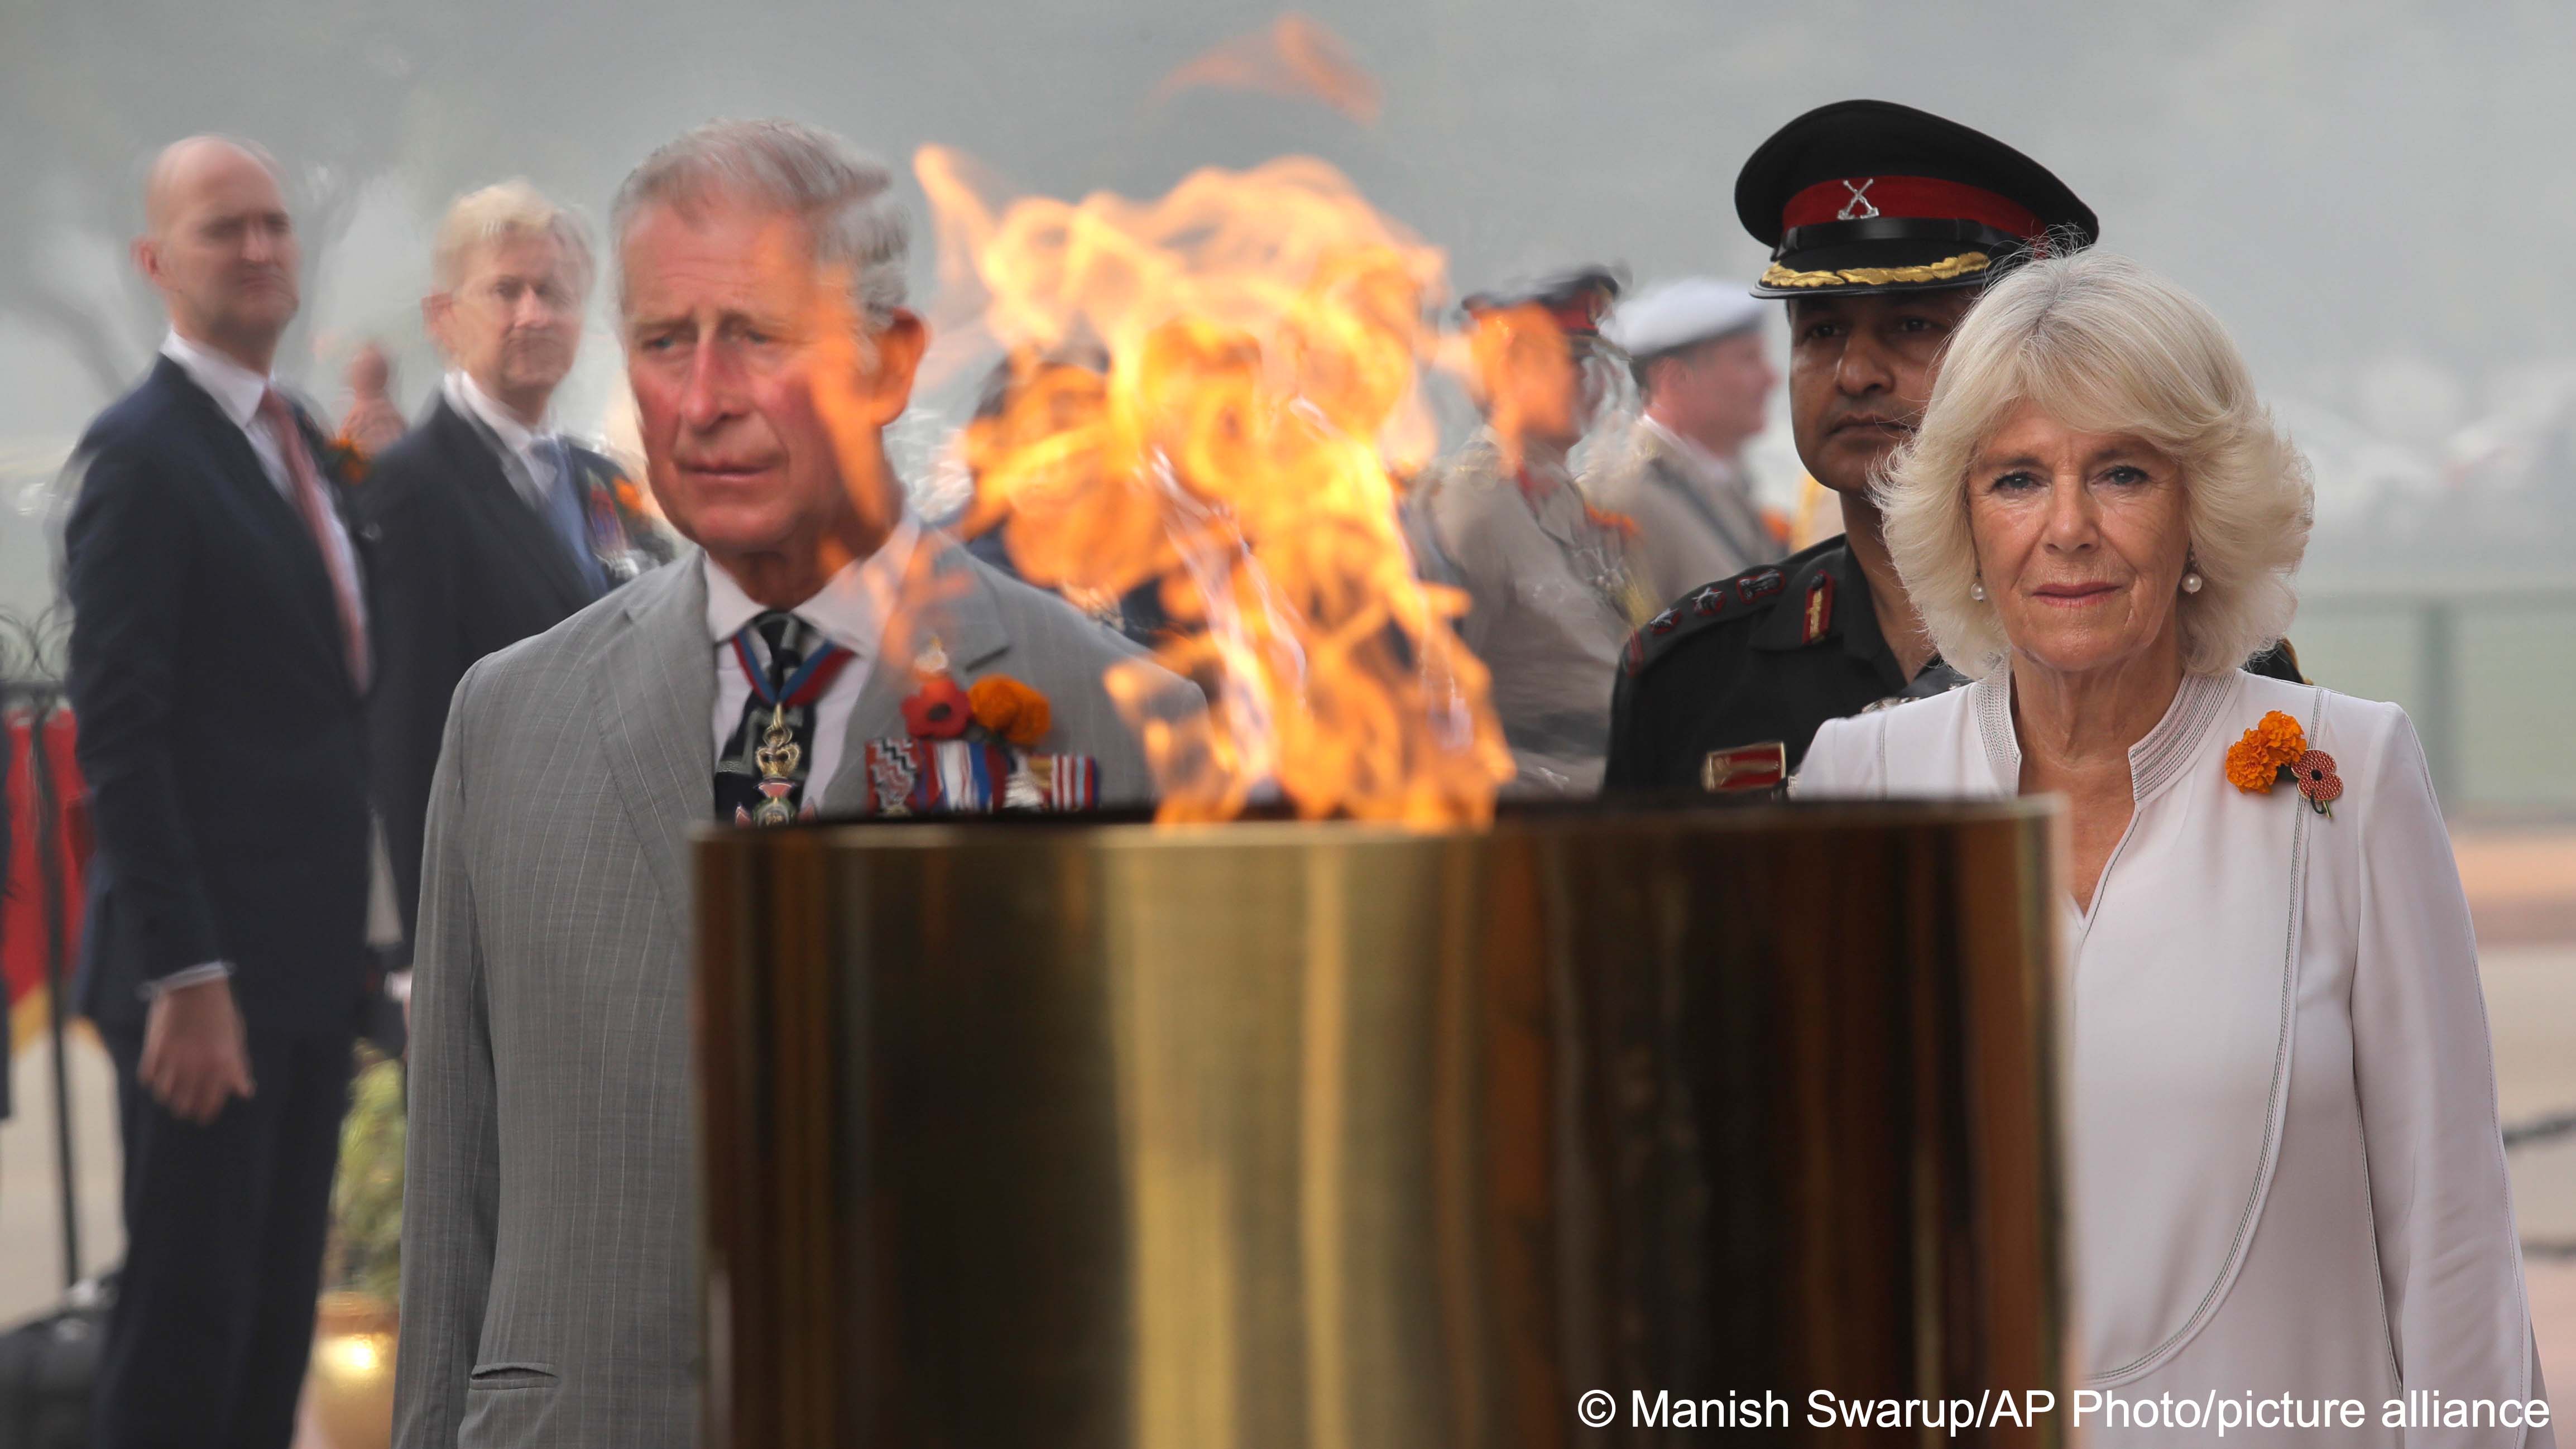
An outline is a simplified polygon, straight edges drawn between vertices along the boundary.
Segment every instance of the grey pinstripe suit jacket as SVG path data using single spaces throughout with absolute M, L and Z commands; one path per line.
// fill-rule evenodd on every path
M 541 1445 L 556 1449 L 663 1449 L 697 1440 L 699 1347 L 689 972 L 688 834 L 712 816 L 714 669 L 700 556 L 693 551 L 537 637 L 481 661 L 462 679 L 450 712 L 430 810 L 415 975 L 396 1440 L 401 1449 Z M 1104 801 L 1142 802 L 1151 789 L 1142 753 L 1098 682 L 1104 667 L 1136 650 L 1057 600 L 993 572 L 943 537 L 925 533 L 906 604 L 935 633 L 961 680 L 1005 671 L 1049 695 L 1055 724 L 1040 748 L 1096 756 Z M 899 705 L 911 671 L 877 663 L 864 683 L 823 809 L 852 809 L 862 796 L 864 741 L 902 733 Z M 1171 710 L 1198 709 L 1196 690 L 1167 675 Z

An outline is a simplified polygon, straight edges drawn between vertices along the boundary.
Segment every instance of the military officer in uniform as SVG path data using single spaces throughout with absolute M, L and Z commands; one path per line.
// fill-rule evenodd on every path
M 1766 791 L 1795 771 L 1819 725 L 1897 698 L 1938 692 L 1963 681 L 1936 656 L 1896 575 L 1868 489 L 1874 470 L 1909 436 L 1928 401 L 1941 348 L 1988 278 L 2024 255 L 2088 246 L 2099 237 L 2096 215 L 2049 170 L 2000 141 L 1940 117 L 1889 102 L 1856 100 L 1827 105 L 1791 121 L 1756 150 L 1739 175 L 1735 196 L 1739 220 L 1774 251 L 1754 295 L 1787 300 L 1790 336 L 1789 409 L 1795 444 L 1807 470 L 1838 497 L 1846 531 L 1779 562 L 1700 586 L 1654 617 L 1627 643 L 1618 668 L 1604 791 Z M 2298 677 L 2286 646 L 2254 664 L 2258 672 Z
M 1604 458 L 1586 469 L 1581 482 L 1597 508 L 1634 520 L 1639 530 L 1630 563 L 1647 595 L 1660 606 L 1708 579 L 1774 561 L 1785 551 L 1755 500 L 1742 455 L 1744 448 L 1765 426 L 1767 401 L 1778 379 L 1767 354 L 1763 330 L 1771 310 L 1736 281 L 1686 276 L 1623 301 L 1603 329 L 1604 337 L 1627 354 L 1641 409 Z
M 1553 277 L 1522 293 L 1472 295 L 1463 305 L 1472 327 L 1473 383 L 1486 423 L 1438 473 L 1420 499 L 1429 546 L 1443 566 L 1425 570 L 1465 590 L 1471 605 L 1460 626 L 1464 641 L 1491 671 L 1491 695 L 1518 771 L 1508 794 L 1589 796 L 1598 790 L 1609 727 L 1610 685 L 1623 641 L 1657 606 L 1631 578 L 1627 555 L 1634 524 L 1591 507 L 1569 473 L 1568 455 L 1584 435 L 1615 375 L 1598 327 L 1619 287 L 1612 272 L 1591 268 Z

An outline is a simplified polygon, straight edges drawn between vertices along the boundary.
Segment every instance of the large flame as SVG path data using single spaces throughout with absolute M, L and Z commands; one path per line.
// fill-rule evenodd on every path
M 1032 581 L 1080 596 L 1115 597 L 1152 582 L 1181 633 L 1160 658 L 1208 692 L 1207 723 L 1186 731 L 1143 715 L 1135 677 L 1113 673 L 1109 686 L 1142 728 L 1170 819 L 1230 819 L 1274 789 L 1300 813 L 1440 824 L 1487 819 L 1511 761 L 1486 699 L 1486 673 L 1450 631 L 1464 598 L 1417 581 L 1397 517 L 1398 476 L 1418 468 L 1437 440 L 1418 385 L 1431 339 L 1422 318 L 1442 290 L 1443 256 L 1378 216 L 1339 173 L 1317 159 L 1287 158 L 1242 173 L 1202 169 L 1159 201 L 1022 199 L 999 208 L 980 196 L 962 156 L 933 146 L 915 159 L 938 222 L 947 286 L 985 296 L 981 327 L 1013 360 L 1004 403 L 970 426 L 963 447 L 977 483 L 970 532 L 1005 521 L 1013 561 Z

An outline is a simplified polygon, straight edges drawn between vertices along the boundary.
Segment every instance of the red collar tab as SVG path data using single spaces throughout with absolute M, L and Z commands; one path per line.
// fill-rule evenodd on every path
M 2035 213 L 1999 194 L 1973 186 L 1921 177 L 1891 175 L 1830 180 L 1802 189 L 1787 202 L 1782 218 L 1785 229 L 1878 218 L 1974 221 L 2023 238 L 2038 238 L 2046 229 Z
M 1825 635 L 1831 626 L 1834 589 L 1834 579 L 1831 573 L 1819 571 L 1809 586 L 1805 606 L 1801 644 L 1812 644 Z

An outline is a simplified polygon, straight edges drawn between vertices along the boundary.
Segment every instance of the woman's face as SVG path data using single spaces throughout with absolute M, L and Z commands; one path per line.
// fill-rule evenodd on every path
M 2184 481 L 2176 461 L 2137 436 L 2074 431 L 2025 402 L 1991 436 L 1972 462 L 1967 480 L 1969 517 L 1986 598 L 2016 653 L 2058 672 L 2073 674 L 2129 663 L 2163 650 L 2180 657 L 2175 613 L 2189 549 Z

